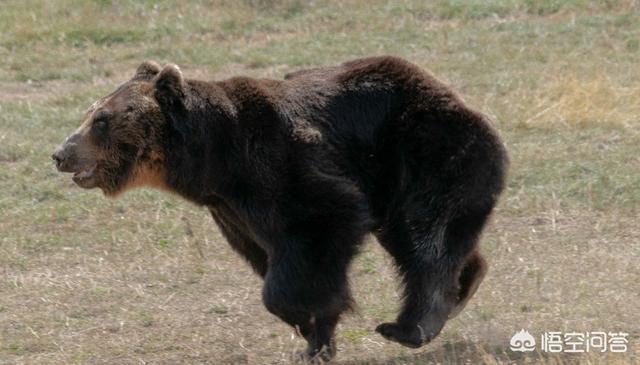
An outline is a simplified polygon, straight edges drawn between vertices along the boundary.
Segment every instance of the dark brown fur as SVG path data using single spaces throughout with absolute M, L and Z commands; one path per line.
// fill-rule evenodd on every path
M 394 56 L 359 59 L 334 67 L 303 70 L 286 76 L 284 81 L 238 77 L 218 82 L 185 80 L 177 67 L 143 63 L 132 79 L 90 109 L 82 126 L 53 155 L 61 171 L 85 171 L 73 178 L 84 188 L 98 187 L 111 196 L 134 186 L 151 185 L 176 193 L 197 204 L 206 206 L 233 248 L 264 278 L 263 300 L 268 310 L 296 328 L 310 342 L 304 357 L 328 360 L 334 353 L 333 332 L 341 314 L 352 304 L 346 271 L 364 236 L 371 231 L 395 260 L 404 282 L 404 305 L 395 322 L 382 324 L 376 329 L 386 338 L 415 348 L 429 342 L 438 334 L 449 317 L 458 313 L 477 289 L 487 267 L 477 248 L 478 237 L 504 186 L 506 155 L 503 145 L 484 117 L 466 106 L 449 88 L 418 67 Z

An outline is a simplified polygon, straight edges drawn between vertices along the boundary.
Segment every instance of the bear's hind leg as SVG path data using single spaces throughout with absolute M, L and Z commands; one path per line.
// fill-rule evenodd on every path
M 471 297 L 475 294 L 487 271 L 487 263 L 477 250 L 470 254 L 466 260 L 459 276 L 459 282 L 460 288 L 455 307 L 449 315 L 449 319 L 453 318 L 459 314 L 464 308 Z
M 474 251 L 479 234 L 489 214 L 489 210 L 447 219 L 446 214 L 433 214 L 438 211 L 434 206 L 426 209 L 417 209 L 409 213 L 399 213 L 378 234 L 378 239 L 394 258 L 403 279 L 404 287 L 404 301 L 402 309 L 394 323 L 382 323 L 375 330 L 389 340 L 394 341 L 409 347 L 416 348 L 428 343 L 439 334 L 446 321 L 462 309 L 479 284 L 485 271 L 484 261 Z M 471 264 L 469 270 L 465 270 L 467 263 Z

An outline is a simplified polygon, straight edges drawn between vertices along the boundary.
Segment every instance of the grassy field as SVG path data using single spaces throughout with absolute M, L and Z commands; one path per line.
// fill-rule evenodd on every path
M 111 201 L 96 191 L 79 190 L 68 177 L 55 172 L 49 157 L 55 146 L 81 122 L 83 111 L 96 99 L 130 76 L 144 59 L 178 63 L 188 77 L 216 79 L 239 75 L 279 78 L 297 68 L 338 63 L 364 55 L 397 54 L 427 68 L 454 87 L 468 103 L 491 117 L 507 144 L 512 162 L 508 187 L 481 244 L 491 270 L 473 300 L 460 316 L 448 323 L 438 340 L 420 350 L 410 350 L 386 341 L 372 331 L 378 323 L 395 318 L 399 291 L 391 260 L 372 239 L 352 267 L 351 278 L 359 307 L 338 328 L 339 351 L 336 363 L 349 365 L 454 363 L 640 364 L 640 7 L 637 1 L 524 0 L 418 1 L 328 1 L 250 0 L 230 2 L 108 1 L 29 1 L 5 0 L 0 5 L 0 364 L 288 364 L 292 353 L 304 345 L 289 328 L 267 312 L 260 303 L 261 283 L 229 248 L 206 211 L 165 193 L 142 189 Z M 623 331 L 631 334 L 628 353 L 550 354 L 538 351 L 524 355 L 508 350 L 509 338 L 523 327 L 537 336 L 544 331 Z

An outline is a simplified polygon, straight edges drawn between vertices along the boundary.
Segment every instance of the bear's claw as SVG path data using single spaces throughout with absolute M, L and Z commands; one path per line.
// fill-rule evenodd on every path
M 382 335 L 387 340 L 396 342 L 404 346 L 412 348 L 418 348 L 430 342 L 430 338 L 425 338 L 418 326 L 412 328 L 401 326 L 396 323 L 383 323 L 377 326 L 376 331 Z
M 320 351 L 316 353 L 310 353 L 309 350 L 302 350 L 297 352 L 294 356 L 294 363 L 303 364 L 311 364 L 316 365 L 325 364 L 331 361 L 335 354 L 328 351 Z

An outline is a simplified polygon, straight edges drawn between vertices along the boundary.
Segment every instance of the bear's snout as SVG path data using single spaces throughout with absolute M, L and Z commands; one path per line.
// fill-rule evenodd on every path
M 77 163 L 76 152 L 77 142 L 76 144 L 77 137 L 74 135 L 67 139 L 64 143 L 57 147 L 51 156 L 55 164 L 58 171 L 63 172 L 75 172 L 76 167 Z
M 68 163 L 69 159 L 69 155 L 68 150 L 65 149 L 64 146 L 58 146 L 54 152 L 51 157 L 54 161 L 55 165 L 58 170 L 58 171 L 65 172 L 71 172 L 69 171 L 64 171 L 69 168 Z
M 95 153 L 87 144 L 87 139 L 80 133 L 75 133 L 65 140 L 63 144 L 56 148 L 51 156 L 59 172 L 73 173 L 72 180 L 81 187 L 89 189 L 98 186 L 100 182 L 99 175 L 98 162 L 95 157 Z

